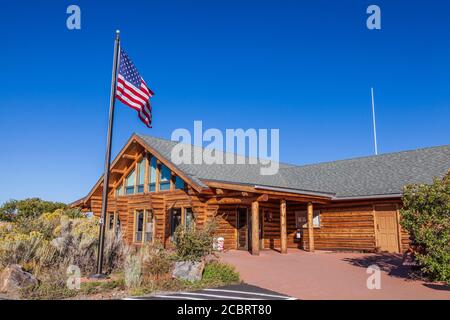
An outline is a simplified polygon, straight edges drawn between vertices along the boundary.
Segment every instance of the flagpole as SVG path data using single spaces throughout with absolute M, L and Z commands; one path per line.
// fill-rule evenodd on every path
M 373 125 L 374 133 L 374 141 L 375 155 L 378 155 L 377 141 L 376 124 L 375 113 L 374 96 L 374 92 L 373 87 L 371 87 L 371 91 L 372 105 Z
M 108 200 L 109 178 L 111 151 L 114 115 L 115 99 L 115 95 L 117 80 L 117 74 L 120 44 L 120 31 L 117 29 L 114 48 L 114 54 L 112 72 L 112 76 L 110 97 L 109 120 L 107 136 L 105 163 L 103 183 L 102 206 L 99 230 L 99 243 L 97 259 L 97 273 L 92 277 L 97 278 L 103 278 L 103 254 L 105 237 L 106 219 Z

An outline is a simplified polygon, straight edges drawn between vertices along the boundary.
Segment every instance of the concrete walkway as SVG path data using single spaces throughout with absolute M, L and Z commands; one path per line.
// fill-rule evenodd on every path
M 450 300 L 450 286 L 426 283 L 422 281 L 408 279 L 408 268 L 401 266 L 401 257 L 397 255 L 352 253 L 339 253 L 319 251 L 312 253 L 296 250 L 290 250 L 286 256 L 274 251 L 261 251 L 260 256 L 251 256 L 247 251 L 231 251 L 221 254 L 222 261 L 227 262 L 235 266 L 240 273 L 243 280 L 247 283 L 285 294 L 300 299 L 445 299 Z M 367 279 L 372 275 L 367 273 L 367 266 L 376 265 L 381 269 L 381 288 L 371 290 L 367 289 Z

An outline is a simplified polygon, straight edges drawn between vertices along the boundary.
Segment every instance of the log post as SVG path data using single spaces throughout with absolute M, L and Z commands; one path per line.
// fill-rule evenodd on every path
M 259 202 L 257 201 L 253 201 L 252 204 L 252 208 L 251 229 L 251 239 L 252 243 L 251 248 L 251 254 L 254 255 L 259 255 Z
M 286 202 L 284 199 L 280 201 L 280 233 L 281 251 L 282 255 L 287 253 L 287 237 L 286 216 Z
M 144 157 L 145 164 L 145 168 L 144 183 L 144 193 L 148 193 L 149 191 L 148 185 L 149 183 L 149 159 L 148 154 L 146 151 Z
M 313 205 L 310 201 L 307 205 L 307 218 L 308 238 L 308 251 L 310 252 L 314 252 L 314 237 L 313 218 Z

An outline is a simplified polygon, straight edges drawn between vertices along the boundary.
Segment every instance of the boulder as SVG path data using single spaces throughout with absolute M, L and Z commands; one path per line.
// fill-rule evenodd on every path
M 0 292 L 6 293 L 10 294 L 14 296 L 19 296 L 21 289 L 36 285 L 38 284 L 38 280 L 30 273 L 23 271 L 20 265 L 15 264 L 7 267 L 0 273 Z
M 185 261 L 179 261 L 175 263 L 173 271 L 172 276 L 178 279 L 190 281 L 198 281 L 202 279 L 202 275 L 204 268 L 205 264 L 203 261 L 199 262 Z

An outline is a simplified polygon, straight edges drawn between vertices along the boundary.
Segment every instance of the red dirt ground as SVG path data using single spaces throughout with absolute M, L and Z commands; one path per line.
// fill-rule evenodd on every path
M 221 254 L 222 261 L 235 265 L 243 280 L 248 283 L 292 296 L 301 299 L 403 299 L 443 299 L 450 300 L 450 287 L 445 285 L 428 283 L 418 280 L 409 279 L 407 267 L 401 266 L 401 259 L 400 255 L 331 252 L 319 251 L 312 253 L 296 250 L 291 250 L 285 256 L 275 251 L 261 251 L 260 256 L 251 256 L 247 251 L 238 251 L 234 250 Z M 381 270 L 381 289 L 368 290 L 366 283 L 368 278 L 371 274 L 366 273 L 367 267 L 374 264 L 378 265 Z

